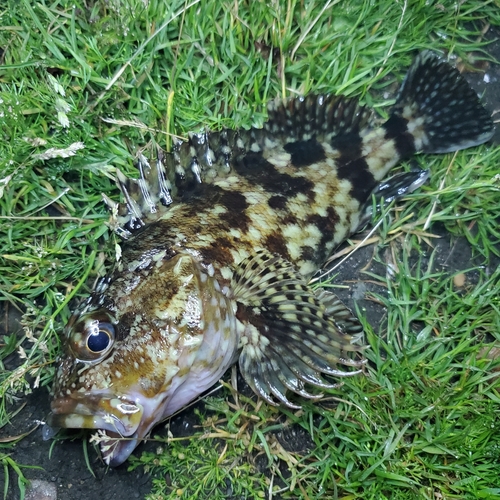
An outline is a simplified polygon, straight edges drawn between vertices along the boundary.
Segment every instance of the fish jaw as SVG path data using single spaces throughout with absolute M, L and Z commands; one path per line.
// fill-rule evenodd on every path
M 71 396 L 54 399 L 51 404 L 52 413 L 49 418 L 49 424 L 54 427 L 75 428 L 100 429 L 118 433 L 123 436 L 128 437 L 136 432 L 144 415 L 144 407 L 136 401 L 111 394 L 106 394 L 99 397 L 94 394 L 72 394 Z
M 164 413 L 165 399 L 164 395 L 159 395 L 154 398 L 148 397 L 136 391 L 132 391 L 125 397 L 109 393 L 99 395 L 87 393 L 54 399 L 51 404 L 51 413 L 48 418 L 47 424 L 54 429 L 63 428 L 71 428 L 94 429 L 98 431 L 97 436 L 103 459 L 110 466 L 115 467 L 123 463 L 130 455 L 141 441 L 146 438 L 150 431 L 159 421 L 159 417 Z
M 113 394 L 104 394 L 97 398 L 95 394 L 74 394 L 70 396 L 56 399 L 51 402 L 52 411 L 48 418 L 47 424 L 54 429 L 65 428 L 99 429 L 101 433 L 100 446 L 104 461 L 109 465 L 116 466 L 124 462 L 137 445 L 140 439 L 146 435 L 145 422 L 147 421 L 145 407 L 133 399 L 120 397 Z

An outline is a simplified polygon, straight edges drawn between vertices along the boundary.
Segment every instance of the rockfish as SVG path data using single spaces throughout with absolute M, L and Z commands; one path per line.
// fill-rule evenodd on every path
M 429 51 L 418 54 L 401 87 L 389 120 L 376 126 L 371 112 L 351 98 L 328 95 L 312 95 L 272 102 L 268 107 L 268 121 L 259 129 L 194 134 L 154 162 L 139 158 L 140 179 L 128 179 L 118 170 L 117 183 L 126 201 L 119 205 L 106 198 L 116 217 L 118 233 L 123 237 L 122 254 L 110 276 L 99 281 L 91 295 L 72 316 L 66 328 L 53 389 L 49 425 L 54 427 L 99 429 L 105 433 L 101 448 L 105 462 L 113 466 L 121 465 L 157 423 L 175 413 L 213 385 L 236 360 L 243 377 L 256 394 L 268 402 L 296 408 L 300 403 L 288 393 L 316 399 L 307 387 L 332 388 L 332 378 L 358 374 L 363 366 L 360 323 L 332 292 L 312 289 L 308 282 L 338 245 L 358 228 L 372 202 L 373 193 L 386 199 L 410 191 L 425 181 L 427 171 L 403 173 L 380 184 L 394 165 L 416 153 L 445 153 L 481 144 L 492 138 L 494 126 L 491 117 L 458 71 Z

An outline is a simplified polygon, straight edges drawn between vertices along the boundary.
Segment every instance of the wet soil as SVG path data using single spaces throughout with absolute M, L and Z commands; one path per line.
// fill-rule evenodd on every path
M 49 412 L 49 401 L 47 389 L 40 389 L 18 401 L 17 406 L 24 406 L 8 425 L 0 430 L 0 439 L 30 433 L 11 450 L 13 461 L 34 468 L 24 469 L 25 476 L 31 480 L 41 480 L 47 483 L 33 483 L 37 487 L 27 496 L 33 500 L 49 499 L 55 500 L 54 491 L 59 500 L 77 500 L 93 498 L 104 500 L 144 498 L 151 490 L 151 477 L 140 470 L 129 472 L 126 464 L 114 469 L 107 468 L 90 444 L 88 448 L 89 461 L 95 478 L 87 467 L 80 437 L 62 442 L 44 441 L 42 437 L 42 423 Z M 359 250 L 338 269 L 337 283 L 346 287 L 335 290 L 349 306 L 354 307 L 354 301 L 376 330 L 383 321 L 385 309 L 372 300 L 367 299 L 366 291 L 384 294 L 384 290 L 367 281 L 362 271 L 367 269 L 379 275 L 385 275 L 384 265 L 373 260 L 373 247 L 367 247 Z M 435 265 L 450 271 L 472 268 L 471 249 L 465 240 L 453 240 L 446 231 L 433 227 L 433 233 L 440 232 L 442 237 L 436 242 L 437 259 Z M 500 65 L 489 65 L 482 71 L 466 75 L 474 88 L 483 95 L 483 100 L 490 111 L 500 110 Z M 170 430 L 176 437 L 192 433 L 192 426 L 198 424 L 198 419 L 194 412 L 196 406 L 184 411 L 170 421 Z M 15 331 L 19 326 L 20 313 L 11 307 L 0 311 L 0 330 Z M 282 443 L 294 450 L 306 450 L 309 444 L 307 435 L 295 434 L 291 436 L 277 436 Z M 15 500 L 19 498 L 16 475 L 11 471 L 10 484 L 7 500 Z M 489 46 L 489 51 L 496 60 L 500 60 L 500 41 Z M 154 450 L 156 444 L 140 444 L 136 454 L 146 449 Z M 500 127 L 497 127 L 494 143 L 500 144 Z M 500 32 L 491 31 L 488 35 L 499 39 Z M 0 475 L 0 491 L 3 492 L 3 479 Z M 50 492 L 44 496 L 42 486 Z

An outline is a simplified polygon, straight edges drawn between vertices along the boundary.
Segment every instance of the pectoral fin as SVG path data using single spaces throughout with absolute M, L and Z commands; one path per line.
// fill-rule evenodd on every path
M 330 292 L 322 291 L 318 293 L 308 286 L 304 279 L 291 263 L 278 256 L 263 251 L 243 262 L 238 273 L 234 277 L 233 289 L 235 298 L 238 302 L 237 317 L 243 326 L 242 347 L 239 364 L 243 377 L 256 393 L 273 405 L 277 400 L 293 408 L 298 407 L 291 403 L 286 396 L 288 390 L 308 398 L 322 397 L 313 395 L 305 390 L 305 383 L 328 389 L 336 385 L 323 379 L 322 374 L 333 376 L 348 376 L 358 374 L 365 361 L 358 358 L 363 346 L 355 344 L 362 331 L 361 325 L 348 309 Z M 351 370 L 343 370 L 340 366 L 355 368 Z M 352 359 L 353 353 L 358 359 Z

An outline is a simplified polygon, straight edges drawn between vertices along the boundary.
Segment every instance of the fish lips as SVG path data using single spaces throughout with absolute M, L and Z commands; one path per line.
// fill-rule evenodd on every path
M 60 397 L 52 401 L 51 406 L 52 411 L 48 416 L 47 425 L 53 429 L 62 428 L 71 428 L 94 429 L 102 430 L 104 434 L 99 441 L 104 460 L 108 465 L 117 466 L 124 462 L 137 445 L 142 433 L 144 410 L 143 406 L 136 401 L 114 395 L 76 394 L 72 394 L 65 397 Z

